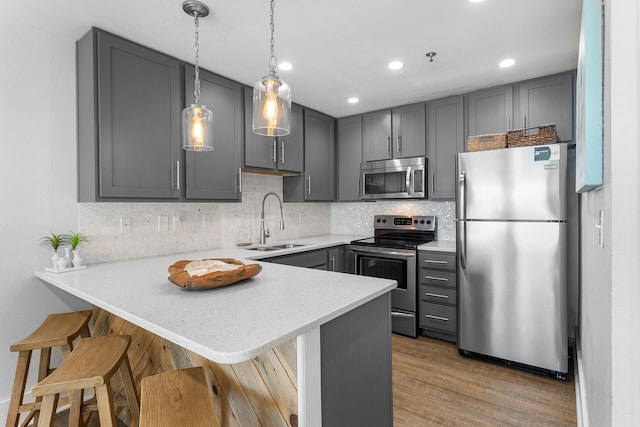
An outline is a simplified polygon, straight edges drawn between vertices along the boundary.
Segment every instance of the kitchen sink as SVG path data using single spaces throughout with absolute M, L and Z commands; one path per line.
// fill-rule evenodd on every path
M 305 246 L 305 244 L 286 243 L 284 244 L 280 244 L 268 246 L 261 246 L 257 247 L 247 248 L 248 250 L 261 251 L 272 251 L 277 250 L 294 248 L 298 247 Z
M 270 246 L 270 248 L 281 249 L 285 249 L 294 248 L 298 247 L 305 246 L 305 244 L 300 244 L 288 243 L 286 244 L 281 244 Z

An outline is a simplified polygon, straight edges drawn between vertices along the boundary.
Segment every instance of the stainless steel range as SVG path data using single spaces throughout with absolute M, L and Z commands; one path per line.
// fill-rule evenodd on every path
M 417 247 L 436 239 L 436 216 L 413 216 L 375 215 L 374 220 L 374 237 L 352 241 L 350 247 L 355 259 L 355 274 L 396 280 L 399 286 L 391 292 L 391 309 L 392 331 L 401 334 L 416 337 L 418 332 L 417 321 Z

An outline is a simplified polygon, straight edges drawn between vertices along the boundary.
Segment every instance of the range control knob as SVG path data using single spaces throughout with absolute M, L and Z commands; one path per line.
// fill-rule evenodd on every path
M 418 224 L 418 220 L 416 218 L 414 221 L 414 224 Z
M 381 221 L 380 217 L 379 219 L 378 217 L 376 220 L 377 223 L 380 223 Z
M 420 224 L 424 224 L 426 222 L 424 220 L 420 220 Z
M 429 225 L 433 222 L 431 220 L 427 220 L 427 224 Z

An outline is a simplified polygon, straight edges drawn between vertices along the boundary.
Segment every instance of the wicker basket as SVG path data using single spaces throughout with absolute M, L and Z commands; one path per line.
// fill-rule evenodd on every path
M 467 142 L 467 152 L 498 149 L 502 149 L 507 147 L 507 134 L 503 133 L 498 134 L 490 134 L 474 136 L 469 136 Z
M 557 142 L 556 128 L 556 124 L 548 124 L 535 127 L 507 131 L 507 145 L 509 148 L 514 147 L 519 147 L 541 145 L 552 144 Z

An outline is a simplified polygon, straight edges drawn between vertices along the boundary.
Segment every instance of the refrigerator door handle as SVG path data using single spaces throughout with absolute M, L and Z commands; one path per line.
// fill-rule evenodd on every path
M 466 268 L 466 225 L 466 174 L 463 170 L 459 175 L 459 194 L 458 205 L 459 213 L 458 217 L 461 222 L 459 241 L 460 246 L 459 250 L 460 258 L 460 265 L 462 269 Z

